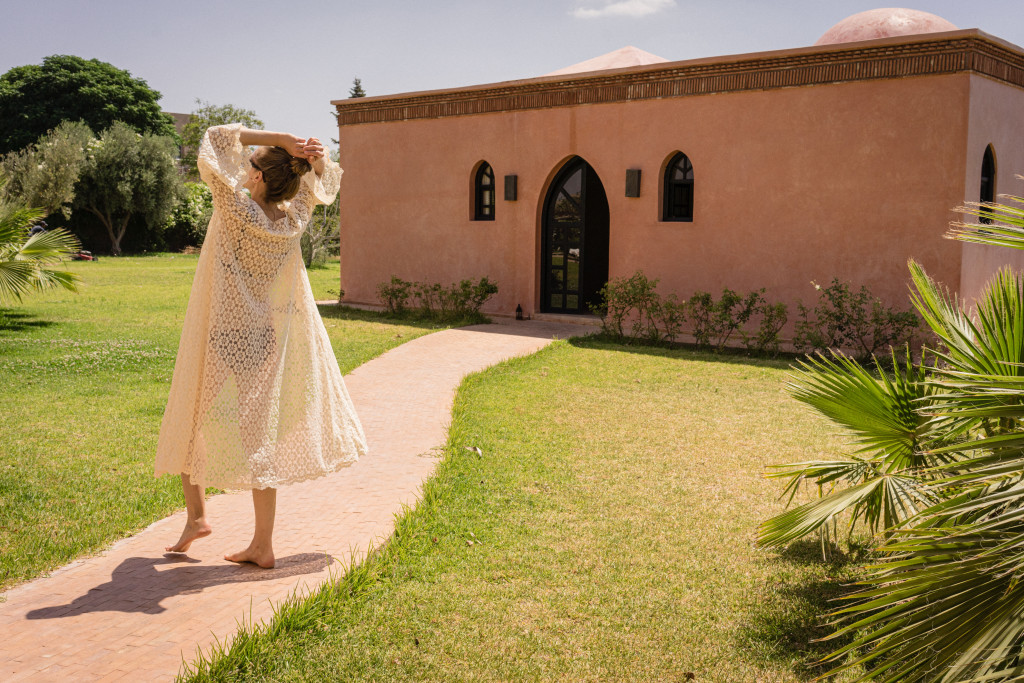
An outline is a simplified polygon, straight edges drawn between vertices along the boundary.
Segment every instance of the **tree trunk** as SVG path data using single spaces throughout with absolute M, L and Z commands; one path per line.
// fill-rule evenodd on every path
M 106 214 L 88 205 L 87 210 L 97 216 L 106 229 L 111 242 L 112 250 L 112 254 L 117 256 L 121 255 L 120 240 L 124 233 L 123 225 L 119 236 L 115 236 L 113 224 L 111 218 Z
M 123 238 L 126 231 L 127 225 L 130 218 L 131 214 L 126 214 L 122 222 L 119 230 L 117 235 L 116 244 L 116 248 L 117 250 L 116 255 L 121 255 L 120 243 Z

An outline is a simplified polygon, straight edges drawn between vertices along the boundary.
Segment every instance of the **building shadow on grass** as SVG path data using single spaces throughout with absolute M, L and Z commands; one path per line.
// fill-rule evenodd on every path
M 833 548 L 828 560 L 823 560 L 821 543 L 816 539 L 804 539 L 793 543 L 779 554 L 777 562 L 803 568 L 814 566 L 820 569 L 810 576 L 804 571 L 782 572 L 783 580 L 774 582 L 752 608 L 747 621 L 740 629 L 739 647 L 772 661 L 788 665 L 797 677 L 810 681 L 825 674 L 842 662 L 822 662 L 822 658 L 853 641 L 853 635 L 848 635 L 822 642 L 837 630 L 828 614 L 842 605 L 841 598 L 853 592 L 853 569 L 865 559 L 865 549 L 857 546 L 846 552 Z
M 13 310 L 0 308 L 0 332 L 17 332 L 32 329 L 36 329 L 49 327 L 55 324 L 51 321 L 37 318 L 29 314 Z
M 573 337 L 568 340 L 569 344 L 581 348 L 613 350 L 619 352 L 660 357 L 672 357 L 691 361 L 728 364 L 779 369 L 787 369 L 794 365 L 797 359 L 804 358 L 805 354 L 780 353 L 777 357 L 771 358 L 748 355 L 744 349 L 726 349 L 719 353 L 699 349 L 694 345 L 688 344 L 655 345 L 627 344 L 611 341 L 597 333 L 585 336 Z
M 423 329 L 440 329 L 450 327 L 450 324 L 423 318 L 419 318 L 413 315 L 394 315 L 378 311 L 362 309 L 344 305 L 320 303 L 317 307 L 320 314 L 323 319 L 372 322 L 380 324 L 413 327 Z
M 322 572 L 336 560 L 328 554 L 304 553 L 278 558 L 274 569 L 262 569 L 252 565 L 219 564 L 207 565 L 184 555 L 169 553 L 160 558 L 129 557 L 115 568 L 109 582 L 95 587 L 68 604 L 41 608 L 27 612 L 26 619 L 46 619 L 67 617 L 92 612 L 112 611 L 116 612 L 157 614 L 166 610 L 160 603 L 166 598 L 177 595 L 200 593 L 206 588 L 222 584 L 266 581 Z M 164 565 L 178 565 L 168 569 L 157 569 Z

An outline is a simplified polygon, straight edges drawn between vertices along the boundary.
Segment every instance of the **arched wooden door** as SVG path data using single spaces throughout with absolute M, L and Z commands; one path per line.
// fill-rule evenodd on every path
M 541 312 L 578 314 L 590 312 L 589 305 L 599 303 L 599 291 L 608 280 L 609 212 L 607 198 L 600 179 L 592 167 L 580 157 L 573 157 L 555 177 L 547 196 L 543 213 L 541 275 Z

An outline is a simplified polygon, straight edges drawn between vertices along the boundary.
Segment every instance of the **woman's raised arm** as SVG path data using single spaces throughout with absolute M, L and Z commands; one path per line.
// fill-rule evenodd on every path
M 310 162 L 318 177 L 324 172 L 323 154 L 323 148 L 319 140 L 312 138 L 307 139 L 286 133 L 242 128 L 239 135 L 240 142 L 244 145 L 281 147 L 294 157 L 306 158 Z
M 239 139 L 242 145 L 265 146 L 280 146 L 294 156 L 305 156 L 302 151 L 306 139 L 286 133 L 241 128 L 239 135 Z

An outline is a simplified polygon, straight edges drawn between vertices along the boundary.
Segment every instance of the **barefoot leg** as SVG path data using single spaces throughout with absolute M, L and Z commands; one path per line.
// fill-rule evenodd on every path
M 210 535 L 212 529 L 206 518 L 204 487 L 200 484 L 191 483 L 189 475 L 182 473 L 181 478 L 187 510 L 186 524 L 178 541 L 175 545 L 165 547 L 166 552 L 186 552 L 193 541 L 199 538 Z
M 271 488 L 266 489 L 256 489 L 252 491 L 255 515 L 255 530 L 253 539 L 248 548 L 236 553 L 225 555 L 225 559 L 234 562 L 251 562 L 263 568 L 273 568 L 275 560 L 272 544 L 272 537 L 276 511 L 276 489 Z

